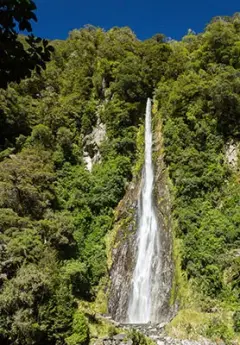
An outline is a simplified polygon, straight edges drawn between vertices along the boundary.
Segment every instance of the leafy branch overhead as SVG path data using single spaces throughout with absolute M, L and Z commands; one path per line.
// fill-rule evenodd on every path
M 37 73 L 41 73 L 41 69 L 46 69 L 46 62 L 50 61 L 51 53 L 53 51 L 53 47 L 49 45 L 47 40 L 36 37 L 32 34 L 32 30 L 31 21 L 37 21 L 37 18 L 34 12 L 36 9 L 35 3 L 31 0 L 0 0 L 0 88 L 6 88 L 9 82 L 20 82 L 20 80 L 26 77 L 30 77 L 33 70 L 36 69 Z M 29 36 L 19 36 L 19 32 L 27 32 Z

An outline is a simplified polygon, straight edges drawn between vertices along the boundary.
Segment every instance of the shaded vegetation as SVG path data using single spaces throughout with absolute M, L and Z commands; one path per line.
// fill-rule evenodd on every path
M 46 62 L 50 61 L 51 52 L 53 51 L 53 47 L 49 45 L 47 40 L 36 37 L 32 34 L 31 20 L 37 21 L 37 17 L 33 11 L 37 9 L 35 3 L 31 0 L 1 0 L 0 3 L 0 88 L 6 88 L 9 82 L 20 82 L 21 79 L 31 76 L 31 72 L 35 69 L 39 74 L 42 69 L 46 69 Z M 25 31 L 29 33 L 27 37 L 19 36 L 19 32 L 22 32 Z

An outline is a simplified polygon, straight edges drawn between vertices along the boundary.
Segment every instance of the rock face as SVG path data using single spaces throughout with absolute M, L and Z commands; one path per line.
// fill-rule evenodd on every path
M 86 136 L 85 136 L 84 140 L 83 157 L 85 163 L 88 170 L 91 171 L 94 164 L 101 161 L 101 156 L 99 148 L 100 148 L 100 144 L 102 143 L 106 136 L 106 128 L 105 124 L 101 123 L 99 118 L 98 117 L 97 125 L 93 129 L 91 133 Z
M 238 162 L 239 144 L 235 143 L 232 141 L 231 141 L 227 144 L 226 149 L 226 158 L 229 165 L 230 166 L 233 168 L 236 168 L 238 163 Z
M 120 203 L 117 209 L 116 221 L 114 229 L 115 235 L 112 245 L 112 264 L 110 270 L 111 288 L 110 286 L 108 309 L 114 320 L 119 321 L 124 321 L 126 320 L 130 290 L 132 276 L 135 264 L 136 250 L 136 243 L 137 215 L 137 207 L 140 187 L 140 183 L 132 183 L 129 188 L 125 196 Z
M 161 246 L 161 260 L 162 264 L 161 271 L 158 272 L 159 278 L 159 288 L 157 294 L 156 302 L 160 311 L 160 316 L 157 321 L 167 323 L 177 313 L 177 306 L 174 302 L 170 307 L 170 301 L 173 277 L 174 275 L 174 268 L 172 254 L 172 245 L 173 239 L 172 230 L 171 207 L 171 201 L 168 183 L 168 173 L 164 161 L 164 152 L 161 122 L 159 119 L 154 132 L 154 153 L 153 153 L 155 169 L 155 183 L 154 194 L 155 198 L 156 212 L 160 229 L 159 233 Z
M 137 205 L 138 207 L 139 194 L 141 190 L 141 177 L 138 182 L 132 183 L 118 207 L 114 231 L 115 235 L 112 245 L 112 264 L 110 268 L 110 273 L 111 285 L 109 291 L 109 301 L 108 306 L 109 312 L 114 320 L 121 322 L 126 322 L 128 306 L 131 288 L 131 281 L 136 260 L 136 241 L 138 218 Z M 155 179 L 154 202 L 156 206 L 156 212 L 160 231 L 159 232 L 161 247 L 162 248 L 160 253 L 162 261 L 161 271 L 156 272 L 159 280 L 159 286 L 158 291 L 154 294 L 156 302 L 159 312 L 158 322 L 165 322 L 171 319 L 175 312 L 175 306 L 170 307 L 170 299 L 173 275 L 172 246 L 171 219 L 171 206 L 170 197 L 168 189 L 168 175 L 164 163 L 162 134 L 157 129 L 154 140 L 155 143 L 153 148 L 156 159 L 154 159 L 155 167 Z

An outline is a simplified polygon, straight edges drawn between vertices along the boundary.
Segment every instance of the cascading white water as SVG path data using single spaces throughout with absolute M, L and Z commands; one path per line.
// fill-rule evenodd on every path
M 154 176 L 152 160 L 152 140 L 151 117 L 151 101 L 149 98 L 147 101 L 145 123 L 145 159 L 143 181 L 143 185 L 140 198 L 138 211 L 139 215 L 139 225 L 137 235 L 137 256 L 136 265 L 133 274 L 132 289 L 129 301 L 128 312 L 128 323 L 147 323 L 151 321 L 154 322 L 156 312 L 153 305 L 154 291 L 156 291 L 156 279 L 155 274 L 156 260 L 154 257 L 158 255 L 160 247 L 158 232 L 158 225 L 156 216 L 153 205 L 153 188 Z

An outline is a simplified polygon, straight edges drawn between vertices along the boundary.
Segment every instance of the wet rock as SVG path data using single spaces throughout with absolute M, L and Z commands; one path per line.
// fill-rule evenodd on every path
M 124 340 L 126 338 L 126 334 L 118 334 L 112 337 L 114 338 L 112 339 L 117 340 Z
M 133 345 L 133 342 L 130 338 L 129 340 L 122 342 L 121 345 Z
M 107 339 L 109 340 L 105 340 L 103 341 L 104 345 L 114 345 L 114 341 L 111 339 Z
M 156 341 L 157 345 L 165 345 L 164 341 L 160 340 L 158 340 Z
M 161 258 L 162 266 L 158 273 L 160 284 L 159 288 L 155 295 L 155 300 L 157 301 L 159 313 L 157 321 L 165 324 L 171 320 L 177 311 L 177 304 L 172 303 L 170 307 L 170 299 L 172 286 L 172 282 L 174 278 L 174 267 L 172 257 L 173 250 L 172 247 L 172 228 L 171 201 L 168 180 L 168 172 L 165 165 L 164 158 L 164 149 L 163 144 L 162 125 L 160 119 L 156 126 L 154 134 L 154 146 L 156 159 L 154 160 L 155 170 L 155 183 L 154 194 L 156 202 L 156 209 L 159 225 L 161 230 L 159 234 L 161 246 Z
M 110 268 L 110 273 L 111 285 L 109 293 L 109 299 L 108 308 L 114 320 L 124 323 L 127 319 L 127 314 L 131 288 L 132 275 L 134 270 L 137 250 L 136 245 L 136 232 L 139 219 L 138 210 L 139 194 L 141 190 L 142 177 L 135 183 L 131 183 L 125 196 L 120 203 L 117 212 L 115 227 L 117 229 L 115 239 L 111 245 L 112 249 L 112 265 Z M 171 294 L 171 290 L 174 271 L 172 257 L 172 240 L 171 205 L 170 194 L 168 188 L 168 176 L 164 161 L 163 152 L 163 141 L 161 131 L 156 131 L 154 142 L 154 148 L 157 154 L 157 158 L 154 163 L 155 167 L 155 181 L 154 196 L 159 229 L 159 234 L 161 246 L 161 260 L 156 260 L 163 264 L 157 265 L 155 274 L 159 279 L 159 287 L 153 291 L 154 300 L 157 304 L 156 308 L 157 312 L 153 319 L 157 322 L 168 322 L 176 313 L 177 309 L 177 305 L 173 303 L 171 307 L 169 302 Z
M 136 239 L 137 217 L 137 204 L 140 182 L 134 183 L 136 184 L 131 183 L 127 193 L 117 207 L 113 232 L 116 231 L 115 236 L 111 245 L 112 251 L 111 255 L 112 257 L 112 264 L 110 268 L 110 272 L 111 284 L 109 294 L 108 309 L 114 320 L 121 322 L 125 321 L 127 317 L 128 304 L 131 286 L 132 275 L 135 263 L 135 253 L 136 247 L 135 243 Z

